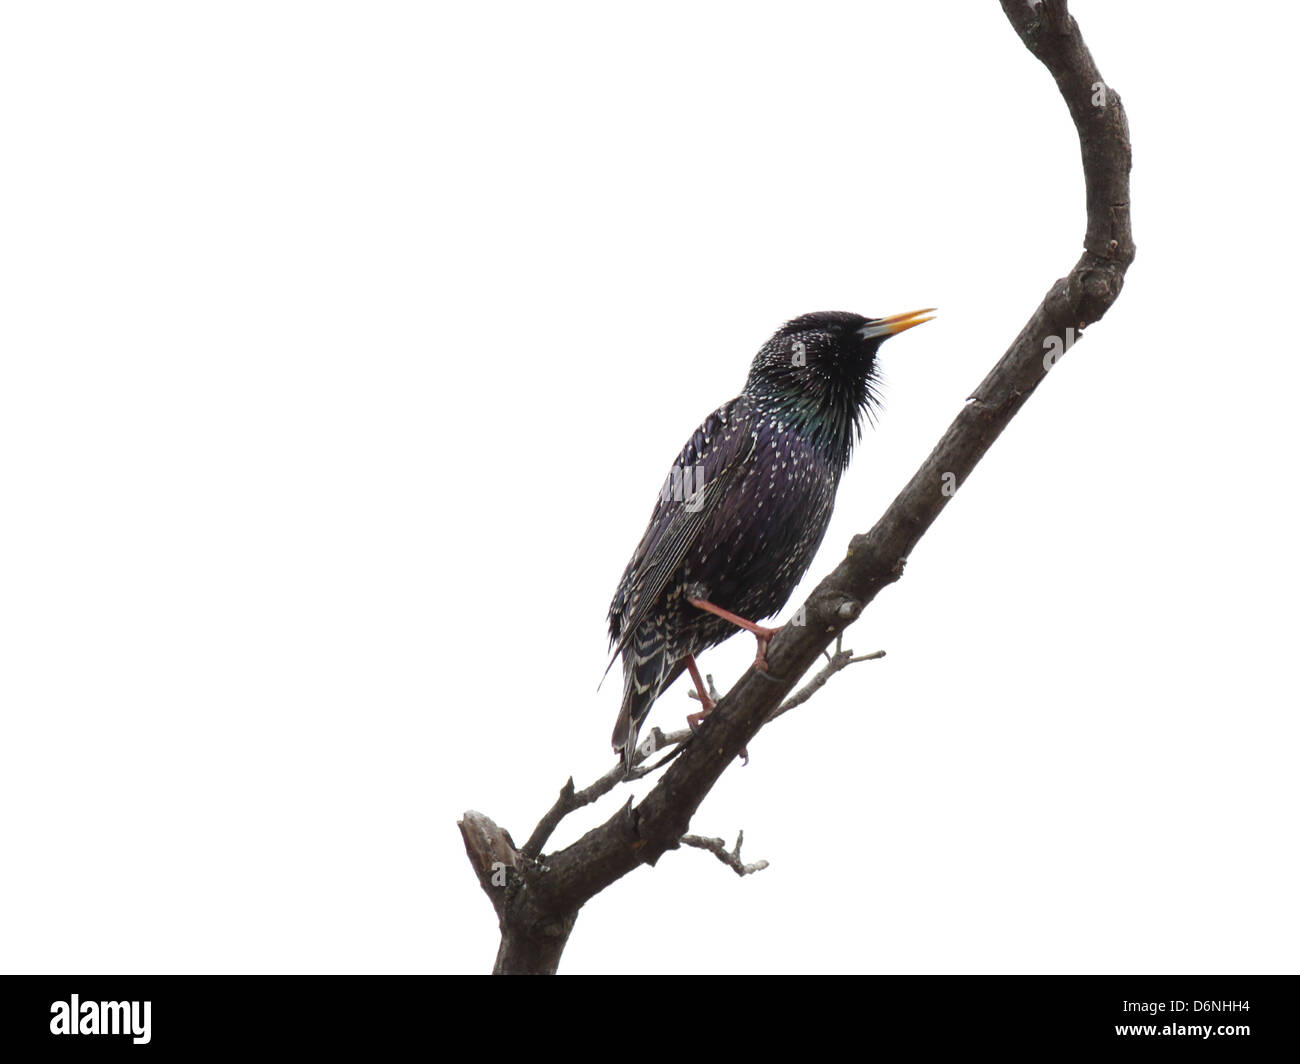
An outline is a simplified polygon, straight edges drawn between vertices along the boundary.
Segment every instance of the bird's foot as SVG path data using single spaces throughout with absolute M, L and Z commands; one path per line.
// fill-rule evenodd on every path
M 768 667 L 766 656 L 767 649 L 772 637 L 781 629 L 777 628 L 765 628 L 755 625 L 753 630 L 757 641 L 757 651 L 753 666 L 757 671 L 768 672 Z

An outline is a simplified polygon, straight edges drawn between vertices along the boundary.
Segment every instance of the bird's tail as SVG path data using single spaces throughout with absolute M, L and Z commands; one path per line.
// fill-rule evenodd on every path
M 631 773 L 637 748 L 637 737 L 643 723 L 659 694 L 680 674 L 684 667 L 683 662 L 674 660 L 656 633 L 649 631 L 644 633 L 639 632 L 623 650 L 624 684 L 622 702 L 611 740 L 614 750 L 621 755 L 626 773 Z
M 658 692 L 630 690 L 625 683 L 624 697 L 611 740 L 614 750 L 622 757 L 625 773 L 631 773 L 637 746 L 637 738 L 641 726 Z

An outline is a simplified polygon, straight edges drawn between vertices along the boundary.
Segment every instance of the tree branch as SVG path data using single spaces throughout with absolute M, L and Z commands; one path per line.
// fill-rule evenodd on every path
M 634 782 L 653 772 L 663 761 L 647 764 L 654 755 L 688 741 L 694 733 L 688 727 L 667 734 L 654 726 L 647 739 L 640 744 L 633 770 L 625 774 L 621 760 L 592 784 L 580 791 L 576 790 L 571 776 L 564 784 L 555 803 L 542 818 L 520 852 L 525 857 L 536 858 L 551 835 L 565 817 L 574 811 L 594 802 L 620 784 Z M 884 650 L 854 657 L 851 651 L 842 651 L 838 640 L 836 654 L 825 654 L 829 662 L 807 685 L 777 708 L 767 720 L 770 721 L 810 699 L 835 673 L 853 663 L 884 658 Z M 721 697 L 715 689 L 712 674 L 706 676 L 710 696 L 717 702 Z M 693 689 L 688 696 L 699 700 Z
M 656 786 L 635 807 L 630 800 L 612 818 L 557 853 L 542 857 L 539 850 L 566 810 L 580 800 L 569 782 L 553 809 L 521 852 L 502 849 L 509 837 L 494 825 L 495 835 L 468 814 L 461 825 L 468 850 L 483 883 L 482 861 L 495 853 L 495 867 L 508 886 L 485 886 L 502 920 L 502 941 L 497 972 L 554 972 L 578 912 L 585 901 L 642 863 L 653 865 L 665 851 L 681 845 L 694 812 L 725 769 L 779 709 L 797 681 L 882 589 L 900 578 L 911 551 L 998 436 L 1084 328 L 1101 317 L 1118 296 L 1135 251 L 1129 224 L 1129 173 L 1131 157 L 1127 123 L 1120 99 L 1102 80 L 1064 0 L 1001 0 L 1004 13 L 1030 52 L 1045 65 L 1054 78 L 1078 130 L 1086 185 L 1087 224 L 1083 255 L 1068 274 L 1053 284 L 1014 342 L 972 394 L 929 456 L 869 533 L 854 536 L 846 556 L 804 603 L 805 625 L 783 627 L 767 648 L 768 672 L 747 671 L 675 757 Z
M 752 864 L 744 864 L 740 859 L 740 852 L 744 837 L 742 831 L 738 835 L 734 850 L 729 852 L 725 848 L 725 842 L 720 838 L 707 838 L 689 834 L 682 837 L 681 843 L 713 853 L 721 861 L 740 876 L 749 875 L 767 868 L 769 863 L 764 859 Z
M 809 700 L 836 673 L 852 664 L 864 661 L 877 660 L 886 656 L 884 649 L 866 655 L 854 656 L 852 650 L 842 650 L 842 632 L 836 636 L 836 649 L 833 655 L 823 651 L 829 663 L 808 683 L 774 710 L 764 723 L 769 723 L 785 713 Z

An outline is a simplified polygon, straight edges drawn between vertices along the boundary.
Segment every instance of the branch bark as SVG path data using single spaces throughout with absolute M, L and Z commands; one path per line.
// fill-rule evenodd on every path
M 846 557 L 815 589 L 804 605 L 805 625 L 783 627 L 767 649 L 768 673 L 749 670 L 718 705 L 639 804 L 626 803 L 610 819 L 558 853 L 541 855 L 541 847 L 575 797 L 571 782 L 523 851 L 516 849 L 508 834 L 481 814 L 468 813 L 460 825 L 471 860 L 501 920 L 502 940 L 495 971 L 554 973 L 578 912 L 587 900 L 641 864 L 654 865 L 665 851 L 681 845 L 693 814 L 723 772 L 777 710 L 798 680 L 882 589 L 900 578 L 909 554 L 960 485 L 1079 333 L 1102 316 L 1118 296 L 1135 251 L 1129 223 L 1130 142 L 1120 96 L 1104 83 L 1064 0 L 1000 0 L 1004 13 L 1027 48 L 1052 74 L 1078 131 L 1086 183 L 1087 224 L 1083 254 L 1068 274 L 1055 282 L 1010 347 L 975 390 L 935 448 L 870 532 L 853 537 Z

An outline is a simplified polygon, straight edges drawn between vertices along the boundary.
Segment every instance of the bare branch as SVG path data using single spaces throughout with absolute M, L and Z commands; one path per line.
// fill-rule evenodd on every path
M 458 825 L 470 860 L 482 886 L 500 916 L 504 913 L 505 889 L 508 884 L 508 871 L 518 872 L 521 862 L 508 831 L 501 828 L 485 815 L 472 810 L 466 812 Z
M 885 650 L 880 650 L 866 655 L 854 656 L 852 651 L 838 649 L 842 636 L 837 638 L 837 649 L 834 655 L 829 656 L 828 664 L 807 684 L 779 706 L 764 722 L 769 723 L 785 713 L 809 700 L 836 673 L 850 665 L 859 662 L 885 658 Z
M 499 863 L 508 880 L 517 883 L 498 907 L 503 933 L 496 971 L 554 972 L 581 905 L 640 864 L 654 865 L 665 850 L 682 845 L 694 812 L 727 767 L 780 708 L 797 682 L 881 590 L 900 578 L 911 551 L 993 443 L 1083 329 L 1103 316 L 1118 296 L 1135 253 L 1129 222 L 1129 173 L 1131 158 L 1127 122 L 1119 95 L 1102 80 L 1064 0 L 1001 0 L 1004 12 L 1028 49 L 1052 73 L 1078 131 L 1086 186 L 1087 225 L 1082 256 L 1067 275 L 1054 283 L 1012 344 L 968 399 L 927 459 L 870 531 L 854 537 L 844 560 L 818 586 L 802 607 L 806 624 L 781 628 L 767 649 L 768 672 L 747 671 L 676 754 L 656 786 L 635 807 L 630 800 L 615 815 L 542 863 L 539 851 L 562 816 L 589 792 L 572 793 L 571 782 L 521 853 Z M 461 824 L 470 858 L 481 878 L 484 858 L 515 853 L 501 829 L 467 821 Z M 608 775 L 587 791 L 616 786 Z
M 594 802 L 622 783 L 630 783 L 645 777 L 657 768 L 660 763 L 646 764 L 653 755 L 688 741 L 694 733 L 688 728 L 666 733 L 655 726 L 638 748 L 632 772 L 625 775 L 621 761 L 587 788 L 576 792 L 572 776 L 567 780 L 554 804 L 542 818 L 519 853 L 526 857 L 537 858 L 542 852 L 542 848 L 563 819 L 572 812 Z M 776 709 L 768 719 L 770 721 L 810 699 L 835 673 L 853 663 L 884 658 L 884 650 L 854 657 L 851 651 L 840 651 L 837 644 L 836 654 L 828 657 L 829 663 L 807 685 Z M 711 698 L 719 701 L 712 674 L 707 674 L 706 679 Z M 698 701 L 698 695 L 692 688 L 687 695 Z
M 630 774 L 625 774 L 621 760 L 594 783 L 580 791 L 575 791 L 572 776 L 568 779 L 554 805 L 542 818 L 520 852 L 527 858 L 536 858 L 541 854 L 542 848 L 562 819 L 570 813 L 594 802 L 620 784 L 637 780 L 652 772 L 655 766 L 645 764 L 651 752 L 669 747 L 685 740 L 690 734 L 689 728 L 666 736 L 656 727 L 652 729 L 650 737 L 653 742 L 643 742 L 636 755 L 637 760 Z
M 730 852 L 726 851 L 724 841 L 720 838 L 708 838 L 687 834 L 680 840 L 682 844 L 702 849 L 712 853 L 722 862 L 742 877 L 765 869 L 770 865 L 765 859 L 752 864 L 744 864 L 740 859 L 740 852 L 743 841 L 743 830 L 738 835 L 734 850 Z

